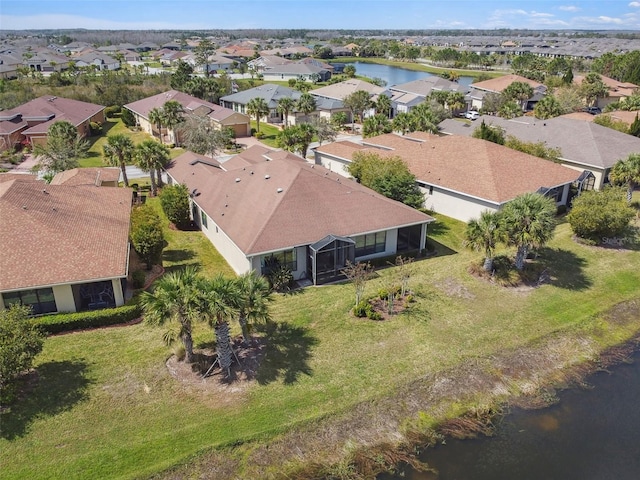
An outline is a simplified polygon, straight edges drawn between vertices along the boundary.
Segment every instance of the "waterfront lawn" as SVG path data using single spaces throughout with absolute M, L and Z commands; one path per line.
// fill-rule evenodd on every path
M 547 336 L 565 333 L 595 336 L 602 346 L 627 338 L 638 325 L 607 323 L 597 315 L 619 302 L 640 296 L 640 251 L 613 251 L 576 244 L 566 223 L 559 225 L 554 240 L 539 255 L 550 269 L 551 283 L 535 290 L 506 289 L 471 276 L 467 270 L 471 262 L 481 261 L 481 254 L 461 248 L 464 224 L 441 216 L 429 229 L 438 256 L 415 262 L 410 282 L 416 301 L 406 312 L 385 322 L 352 318 L 353 287 L 349 283 L 307 288 L 295 294 L 278 296 L 273 306 L 274 327 L 265 332 L 269 347 L 254 382 L 211 394 L 193 385 L 183 385 L 170 375 L 164 363 L 173 351 L 162 343 L 163 328 L 153 328 L 143 324 L 49 337 L 37 359 L 38 379 L 20 403 L 2 416 L 0 446 L 4 458 L 1 478 L 141 478 L 180 463 L 188 464 L 214 447 L 227 456 L 250 450 L 293 428 L 354 409 L 358 404 L 390 396 L 413 381 L 455 367 L 471 358 L 490 358 L 507 350 L 532 344 Z M 200 261 L 207 275 L 219 269 L 199 258 L 209 246 L 200 232 L 168 232 L 167 267 Z M 372 295 L 390 282 L 396 271 L 390 268 L 377 271 L 377 277 L 367 284 L 365 295 Z M 214 336 L 205 325 L 198 325 L 194 336 L 198 347 L 209 345 Z M 248 470 L 253 464 L 235 458 Z M 282 466 L 285 459 L 269 458 Z

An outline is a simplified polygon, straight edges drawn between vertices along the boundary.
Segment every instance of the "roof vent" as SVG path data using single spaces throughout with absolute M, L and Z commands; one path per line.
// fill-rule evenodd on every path
M 238 176 L 235 180 L 236 183 L 240 182 L 241 180 Z
M 277 188 L 277 193 L 282 193 L 283 189 L 281 188 Z
M 253 175 L 255 173 L 252 171 L 250 171 L 250 175 Z
M 41 191 L 45 194 L 46 194 L 50 193 L 45 189 L 44 189 Z
M 266 174 L 264 178 L 267 179 L 271 178 L 270 177 L 270 175 Z
M 28 206 L 24 205 L 21 207 L 25 210 L 28 208 L 26 207 Z

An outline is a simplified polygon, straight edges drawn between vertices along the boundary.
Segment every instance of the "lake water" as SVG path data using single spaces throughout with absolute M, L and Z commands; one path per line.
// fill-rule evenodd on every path
M 405 83 L 435 75 L 427 72 L 415 71 L 392 66 L 358 62 L 348 63 L 356 67 L 356 74 L 372 78 L 380 78 L 386 81 L 388 86 Z M 466 86 L 472 83 L 474 77 L 460 76 L 459 83 Z
M 515 410 L 502 420 L 494 437 L 465 441 L 447 440 L 446 445 L 424 452 L 422 459 L 439 471 L 438 475 L 407 471 L 404 476 L 385 476 L 380 479 L 431 480 L 487 480 L 506 479 L 531 480 L 640 480 L 640 354 L 635 354 L 633 364 L 616 366 L 609 373 L 599 372 L 588 379 L 592 389 L 573 389 L 561 393 L 559 403 L 547 409 L 532 411 Z

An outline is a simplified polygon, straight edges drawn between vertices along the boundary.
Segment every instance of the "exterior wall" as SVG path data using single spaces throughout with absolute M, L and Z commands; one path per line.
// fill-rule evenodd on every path
M 594 174 L 595 179 L 594 188 L 598 190 L 602 189 L 607 181 L 608 171 L 607 169 L 602 169 L 595 167 L 589 167 L 582 165 L 577 164 L 565 159 L 561 159 L 562 165 L 568 168 L 582 172 L 582 171 L 587 170 Z
M 120 278 L 113 278 L 112 282 L 116 306 L 122 306 L 125 302 L 124 297 L 124 293 L 122 289 L 122 282 Z
M 381 257 L 389 256 L 395 254 L 397 250 L 397 243 L 398 229 L 394 228 L 386 231 L 386 239 L 385 250 L 382 252 L 363 256 L 359 257 L 355 257 L 355 261 L 364 261 L 376 258 Z M 354 239 L 358 236 L 357 235 L 355 236 L 350 237 Z
M 77 310 L 72 290 L 71 285 L 67 284 L 68 285 L 59 285 L 53 287 L 53 291 L 55 299 L 58 312 L 76 312 Z
M 482 211 L 488 210 L 493 211 L 499 210 L 499 206 L 493 203 L 471 198 L 460 194 L 443 190 L 437 187 L 433 187 L 432 193 L 430 195 L 430 188 L 421 185 L 420 188 L 425 197 L 425 208 L 438 213 L 466 222 L 474 218 L 478 218 Z
M 308 262 L 307 253 L 307 245 L 299 246 L 294 248 L 296 252 L 296 260 L 297 268 L 292 273 L 295 280 L 306 278 Z M 250 268 L 260 274 L 262 270 L 262 257 L 265 255 L 258 255 L 250 258 Z M 287 251 L 291 249 L 286 249 L 282 251 Z M 278 252 L 270 252 L 274 254 Z
M 345 177 L 350 178 L 350 176 L 345 168 L 349 163 L 348 161 L 327 155 L 320 152 L 314 151 L 315 161 L 315 165 L 321 165 L 333 172 L 341 175 Z
M 19 144 L 25 137 L 22 133 L 23 128 L 22 130 L 17 131 L 7 135 L 2 135 L 0 138 L 0 151 L 7 150 L 13 148 Z

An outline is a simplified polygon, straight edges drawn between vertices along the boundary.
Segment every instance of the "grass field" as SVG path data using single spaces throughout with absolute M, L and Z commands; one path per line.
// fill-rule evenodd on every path
M 430 233 L 439 255 L 414 263 L 410 286 L 417 299 L 410 309 L 386 322 L 355 319 L 349 313 L 355 291 L 349 283 L 307 288 L 295 294 L 278 296 L 272 308 L 276 325 L 263 333 L 268 336 L 267 352 L 254 382 L 213 395 L 174 380 L 164 364 L 173 351 L 162 343 L 163 330 L 143 324 L 49 337 L 37 360 L 38 380 L 20 403 L 2 416 L 0 446 L 2 458 L 1 479 L 145 478 L 178 464 L 197 462 L 201 455 L 216 449 L 222 455 L 244 455 L 281 436 L 285 432 L 348 412 L 364 402 L 370 404 L 390 396 L 415 381 L 453 368 L 470 359 L 490 359 L 504 351 L 526 347 L 545 338 L 567 333 L 589 337 L 601 348 L 630 338 L 639 328 L 639 321 L 627 323 L 604 322 L 598 315 L 620 302 L 640 297 L 640 249 L 620 251 L 583 246 L 573 242 L 568 224 L 559 224 L 554 240 L 540 252 L 539 260 L 550 270 L 550 283 L 535 289 L 507 289 L 473 277 L 466 271 L 471 261 L 480 261 L 480 254 L 461 249 L 464 224 L 441 216 Z M 206 275 L 232 272 L 200 232 L 167 231 L 168 246 L 163 259 L 167 268 L 198 262 Z M 367 296 L 390 282 L 394 268 L 379 270 L 366 287 Z M 211 330 L 199 324 L 194 336 L 199 347 L 209 345 L 213 338 Z M 250 473 L 255 466 L 245 459 L 238 460 L 246 478 L 261 478 Z M 285 465 L 273 452 L 269 461 Z

